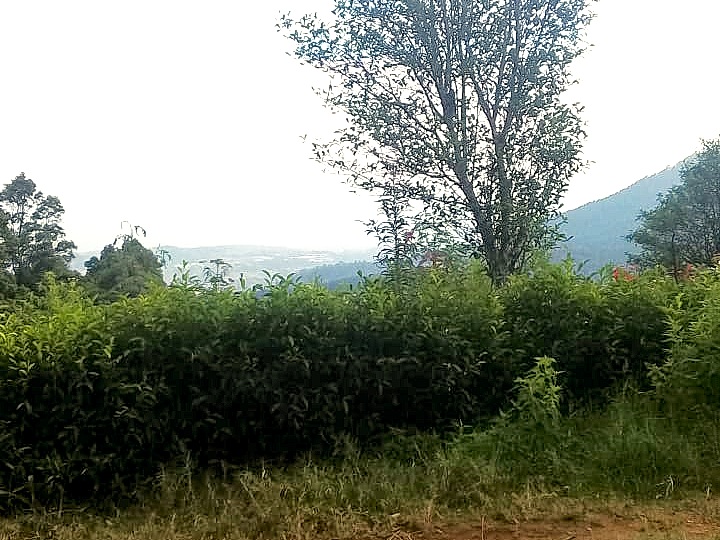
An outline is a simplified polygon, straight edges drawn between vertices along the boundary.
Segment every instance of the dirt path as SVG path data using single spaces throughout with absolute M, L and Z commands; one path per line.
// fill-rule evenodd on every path
M 695 513 L 666 511 L 643 513 L 630 517 L 616 515 L 612 516 L 598 514 L 576 519 L 558 520 L 535 520 L 507 524 L 484 520 L 474 523 L 443 526 L 428 526 L 422 530 L 408 531 L 398 527 L 391 535 L 385 536 L 385 540 L 638 540 L 711 539 L 720 538 L 720 523 Z
M 720 540 L 720 498 L 664 502 L 640 504 L 622 501 L 574 501 L 554 499 L 544 505 L 524 505 L 507 514 L 494 514 L 498 519 L 466 514 L 442 515 L 429 509 L 411 515 L 391 514 L 388 521 L 371 529 L 364 528 L 365 524 L 349 522 L 346 529 L 318 531 L 312 522 L 272 535 L 254 528 L 251 532 L 240 530 L 236 526 L 219 526 L 206 516 L 197 515 L 189 523 L 186 518 L 175 522 L 175 513 L 170 520 L 152 514 L 116 521 L 79 515 L 70 523 L 53 524 L 42 519 L 36 524 L 9 519 L 0 519 L 0 540 L 17 540 L 49 538 L 56 540 L 176 540 L 228 540 L 254 538 L 281 538 L 301 540 L 335 540 L 339 538 L 358 540 Z

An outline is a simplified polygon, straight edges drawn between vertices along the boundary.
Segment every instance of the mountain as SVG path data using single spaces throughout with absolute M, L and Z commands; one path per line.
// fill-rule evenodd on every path
M 577 263 L 587 261 L 582 271 L 590 273 L 609 263 L 622 265 L 627 259 L 627 253 L 637 251 L 636 247 L 626 239 L 627 235 L 636 229 L 638 225 L 637 218 L 641 211 L 653 209 L 658 204 L 658 196 L 681 182 L 680 174 L 681 162 L 656 174 L 643 178 L 630 186 L 606 198 L 588 203 L 576 209 L 567 212 L 561 230 L 568 239 L 555 250 L 554 259 L 564 258 L 569 252 Z
M 359 273 L 365 276 L 375 275 L 381 273 L 381 269 L 377 263 L 366 261 L 343 262 L 328 264 L 300 270 L 297 274 L 303 282 L 312 282 L 318 280 L 332 290 L 342 286 L 353 285 L 357 285 L 361 279 Z
M 160 246 L 172 257 L 165 270 L 165 281 L 170 281 L 184 260 L 191 275 L 202 276 L 205 268 L 215 269 L 215 264 L 209 261 L 220 259 L 230 265 L 226 275 L 237 282 L 242 274 L 248 285 L 266 282 L 264 271 L 285 276 L 293 272 L 306 282 L 318 279 L 331 288 L 359 282 L 358 270 L 365 275 L 377 274 L 380 270 L 372 261 L 374 254 L 371 250 L 339 251 L 305 250 L 280 247 L 244 245 L 227 245 L 223 246 L 186 248 L 173 246 Z M 582 271 L 589 273 L 609 263 L 622 264 L 627 260 L 626 253 L 636 250 L 624 237 L 637 227 L 637 217 L 641 211 L 656 207 L 658 194 L 663 193 L 681 182 L 680 173 L 681 163 L 642 179 L 627 188 L 606 198 L 588 203 L 576 209 L 567 212 L 561 230 L 568 239 L 554 251 L 554 260 L 563 259 L 569 252 L 577 263 L 586 261 Z M 84 273 L 84 262 L 93 256 L 99 256 L 98 252 L 76 253 L 71 267 Z

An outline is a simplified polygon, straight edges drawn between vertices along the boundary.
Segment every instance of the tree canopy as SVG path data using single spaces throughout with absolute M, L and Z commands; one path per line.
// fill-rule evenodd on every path
M 429 218 L 443 224 L 444 233 L 485 259 L 491 276 L 498 281 L 523 266 L 532 250 L 545 245 L 555 229 L 548 221 L 558 213 L 560 198 L 571 176 L 582 167 L 580 152 L 584 135 L 579 106 L 564 103 L 560 97 L 572 82 L 568 65 L 583 51 L 582 35 L 592 16 L 587 11 L 588 0 L 336 0 L 332 20 L 309 14 L 298 19 L 286 14 L 280 26 L 295 44 L 295 57 L 330 74 L 329 86 L 319 91 L 328 107 L 343 113 L 347 121 L 331 141 L 315 143 L 316 158 L 345 173 L 358 187 L 382 193 L 401 186 L 408 200 L 419 207 L 411 216 L 420 223 Z
M 659 197 L 659 205 L 654 209 L 640 214 L 641 225 L 628 238 L 640 246 L 641 252 L 630 258 L 644 266 L 662 265 L 677 272 L 687 264 L 710 264 L 720 253 L 720 139 L 703 141 L 703 150 L 685 162 L 681 170 L 682 183 Z
M 58 198 L 38 191 L 35 182 L 21 173 L 0 192 L 0 234 L 3 243 L 0 255 L 7 269 L 12 273 L 17 284 L 28 286 L 38 283 L 45 272 L 52 271 L 60 276 L 69 272 L 67 266 L 73 256 L 74 243 L 65 238 L 65 233 L 60 223 L 64 210 Z
M 144 247 L 134 234 L 124 234 L 118 236 L 113 244 L 106 245 L 99 257 L 93 257 L 84 263 L 87 270 L 84 283 L 90 292 L 98 296 L 101 300 L 112 301 L 122 296 L 134 297 L 146 292 L 153 285 L 163 284 L 162 263 L 152 251 Z M 142 230 L 139 226 L 130 230 Z

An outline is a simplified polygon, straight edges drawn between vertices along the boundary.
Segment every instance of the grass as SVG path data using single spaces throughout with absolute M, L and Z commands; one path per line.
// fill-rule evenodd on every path
M 651 401 L 628 393 L 603 411 L 562 418 L 507 417 L 488 429 L 465 432 L 445 440 L 433 435 L 392 435 L 380 448 L 361 451 L 349 440 L 338 446 L 335 457 L 317 458 L 311 455 L 292 465 L 260 464 L 252 468 L 225 468 L 213 475 L 194 470 L 191 459 L 157 474 L 156 488 L 142 495 L 134 506 L 101 513 L 86 509 L 66 507 L 62 513 L 45 510 L 19 515 L 0 524 L 0 538 L 129 538 L 140 539 L 225 538 L 230 539 L 301 538 L 359 538 L 383 531 L 425 529 L 436 523 L 453 523 L 486 517 L 499 521 L 526 520 L 544 516 L 573 518 L 591 511 L 619 513 L 641 504 L 702 507 L 704 512 L 720 519 L 720 512 L 713 496 L 720 483 L 719 423 L 716 418 L 677 421 L 661 414 Z

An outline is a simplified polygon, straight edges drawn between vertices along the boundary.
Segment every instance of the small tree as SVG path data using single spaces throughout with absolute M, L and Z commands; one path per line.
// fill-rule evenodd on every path
M 416 238 L 413 224 L 408 214 L 409 203 L 402 187 L 390 184 L 378 199 L 383 220 L 371 220 L 366 223 L 368 233 L 374 234 L 379 242 L 379 250 L 376 256 L 377 261 L 389 275 L 395 275 L 404 269 L 413 266 L 417 255 L 415 244 Z
M 548 220 L 558 213 L 559 202 L 570 178 L 581 167 L 580 150 L 584 134 L 578 106 L 562 103 L 561 96 L 570 83 L 569 65 L 582 51 L 581 36 L 590 19 L 585 7 L 591 0 L 335 0 L 334 18 L 327 22 L 309 14 L 297 20 L 285 15 L 280 23 L 294 43 L 297 58 L 330 74 L 330 85 L 319 92 L 329 107 L 345 114 L 348 122 L 331 142 L 314 144 L 316 158 L 348 174 L 352 182 L 366 190 L 387 194 L 399 184 L 408 200 L 420 202 L 421 214 L 439 222 L 454 242 L 462 242 L 486 261 L 492 279 L 502 282 L 508 274 L 523 267 L 531 252 L 555 230 Z
M 1 232 L 3 243 L 3 260 L 14 276 L 17 284 L 29 286 L 38 283 L 45 272 L 50 271 L 60 275 L 69 273 L 68 265 L 73 256 L 74 243 L 65 239 L 65 233 L 60 223 L 64 210 L 58 198 L 53 196 L 47 196 L 37 189 L 34 182 L 21 173 L 0 192 L 0 213 L 2 220 Z
M 641 226 L 627 237 L 641 247 L 641 252 L 630 258 L 645 267 L 659 265 L 673 270 L 676 276 L 686 264 L 711 264 L 720 251 L 720 139 L 703 142 L 703 148 L 700 153 L 686 161 L 681 169 L 682 184 L 659 197 L 659 205 L 655 209 L 640 213 Z
M 203 275 L 202 282 L 212 290 L 216 292 L 233 286 L 234 279 L 228 276 L 228 272 L 232 269 L 232 265 L 221 258 L 205 260 L 198 261 L 206 265 L 203 269 Z M 244 288 L 244 280 L 241 275 L 241 288 Z
M 102 251 L 100 257 L 93 257 L 85 262 L 86 274 L 84 282 L 89 291 L 105 301 L 112 301 L 122 296 L 136 297 L 145 292 L 153 285 L 163 284 L 162 263 L 152 251 L 144 247 L 135 235 L 140 233 L 145 237 L 145 230 L 138 226 L 134 227 L 128 224 L 130 232 L 118 235 L 113 243 L 106 246 Z

